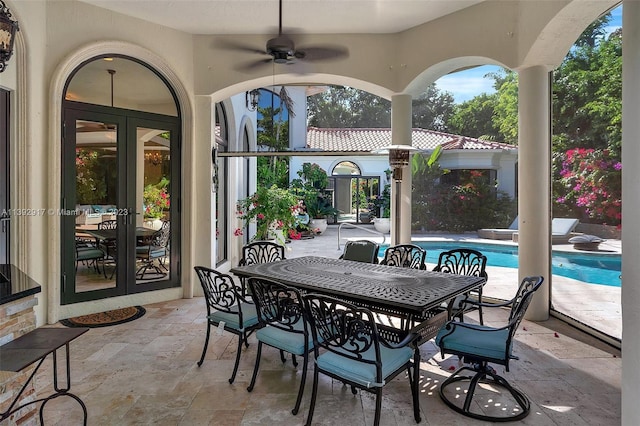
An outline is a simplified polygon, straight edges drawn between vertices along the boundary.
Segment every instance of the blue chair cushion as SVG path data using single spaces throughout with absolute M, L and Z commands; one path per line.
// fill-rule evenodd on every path
M 166 255 L 166 248 L 162 247 L 148 246 L 137 246 L 136 249 L 136 253 L 138 257 L 149 258 L 153 259 L 159 257 Z
M 102 250 L 95 248 L 82 248 L 77 251 L 77 261 L 100 259 L 104 257 L 104 253 Z
M 226 326 L 239 331 L 243 331 L 239 323 L 239 317 L 237 312 L 231 313 L 220 311 L 215 311 L 208 316 L 209 320 L 215 323 L 220 323 L 220 321 L 224 321 Z M 256 308 L 254 304 L 246 303 L 241 303 L 241 307 L 243 315 L 243 324 L 244 328 L 251 327 L 258 323 L 258 318 Z
M 439 331 L 435 340 L 436 344 L 447 351 L 464 354 L 475 355 L 482 358 L 489 359 L 506 361 L 506 343 L 509 336 L 509 329 L 504 329 L 496 330 L 488 326 L 474 325 L 472 329 L 462 326 L 457 326 L 452 333 L 447 335 L 450 331 L 444 325 Z M 508 353 L 512 353 L 510 347 Z
M 376 368 L 374 364 L 368 364 L 356 360 L 350 359 L 333 352 L 325 352 L 317 358 L 316 362 L 318 367 L 323 370 L 356 383 L 367 388 L 376 387 L 381 387 L 385 383 L 378 383 L 376 379 Z M 380 345 L 380 353 L 382 365 L 382 375 L 383 381 L 391 374 L 410 360 L 413 356 L 414 350 L 409 347 L 405 347 L 393 349 Z M 369 360 L 375 360 L 375 353 L 373 347 L 362 354 L 363 358 Z
M 256 332 L 256 336 L 259 341 L 292 354 L 298 355 L 302 355 L 313 347 L 313 340 L 309 337 L 305 344 L 305 335 L 301 333 L 303 330 L 302 318 L 292 327 L 296 330 L 300 331 L 300 333 L 287 331 L 268 325 L 260 329 Z

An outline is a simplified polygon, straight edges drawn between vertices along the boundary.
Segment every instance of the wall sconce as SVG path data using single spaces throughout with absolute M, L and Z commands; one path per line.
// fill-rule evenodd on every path
M 0 0 L 0 72 L 4 71 L 6 67 L 6 62 L 9 60 L 13 53 L 15 34 L 19 29 L 18 22 L 11 19 L 12 17 L 11 13 L 9 9 L 2 0 Z
M 260 91 L 257 89 L 256 89 L 249 91 L 245 92 L 246 106 L 246 108 L 250 111 L 255 111 L 257 108 L 259 100 L 260 95 Z

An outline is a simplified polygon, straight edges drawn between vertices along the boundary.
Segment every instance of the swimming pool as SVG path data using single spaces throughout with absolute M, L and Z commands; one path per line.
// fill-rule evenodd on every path
M 562 252 L 553 250 L 552 255 L 552 274 L 558 275 L 588 283 L 619 287 L 621 286 L 621 256 L 617 254 L 585 253 Z M 451 241 L 414 241 L 413 243 L 427 250 L 427 263 L 437 264 L 440 252 L 456 248 L 466 248 L 478 250 L 487 256 L 487 266 L 518 268 L 518 247 L 502 245 Z M 381 245 L 380 253 L 384 252 L 388 245 Z

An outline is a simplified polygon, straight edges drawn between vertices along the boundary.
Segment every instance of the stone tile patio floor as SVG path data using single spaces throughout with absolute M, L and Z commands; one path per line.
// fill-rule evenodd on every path
M 87 405 L 91 425 L 301 425 L 306 419 L 312 381 L 309 374 L 300 412 L 296 417 L 291 414 L 301 372 L 289 362 L 281 364 L 277 350 L 265 348 L 256 387 L 251 394 L 246 391 L 254 363 L 257 344 L 252 336 L 248 350 L 243 351 L 238 375 L 234 384 L 227 383 L 235 359 L 236 337 L 226 333 L 212 336 L 206 360 L 200 368 L 196 364 L 201 352 L 206 328 L 204 300 L 198 297 L 148 305 L 146 315 L 132 322 L 110 327 L 92 329 L 71 344 L 72 391 L 81 397 Z M 620 352 L 554 319 L 537 323 L 524 321 L 516 337 L 513 352 L 521 358 L 512 362 L 510 370 L 503 375 L 528 395 L 532 403 L 531 414 L 520 423 L 531 425 L 620 425 L 621 361 Z M 458 364 L 457 358 L 442 358 L 431 340 L 422 346 L 420 398 L 423 425 L 474 425 L 487 423 L 462 416 L 448 408 L 438 397 L 438 386 L 450 373 L 449 368 Z M 373 424 L 374 398 L 364 391 L 352 396 L 350 389 L 321 376 L 313 424 L 368 425 Z M 400 375 L 384 388 L 381 425 L 413 425 L 411 396 L 407 379 Z M 57 398 L 46 405 L 45 425 L 81 425 L 81 409 L 71 398 Z M 315 254 L 335 257 L 339 255 L 335 230 L 314 239 L 291 242 L 288 256 Z M 487 310 L 485 320 L 490 325 L 502 325 L 508 314 L 505 310 Z M 38 387 L 50 386 L 51 362 L 49 358 L 37 378 Z M 366 236 L 349 230 L 351 236 Z

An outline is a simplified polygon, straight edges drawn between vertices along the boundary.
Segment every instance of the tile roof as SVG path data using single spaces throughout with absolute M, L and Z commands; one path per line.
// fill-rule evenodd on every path
M 307 132 L 307 149 L 343 152 L 347 151 L 366 152 L 392 145 L 391 128 L 326 128 L 308 127 Z M 438 145 L 442 145 L 444 150 L 470 149 L 479 150 L 484 149 L 489 150 L 517 150 L 517 146 L 491 141 L 484 140 L 418 128 L 413 128 L 412 133 L 412 147 L 431 152 Z

